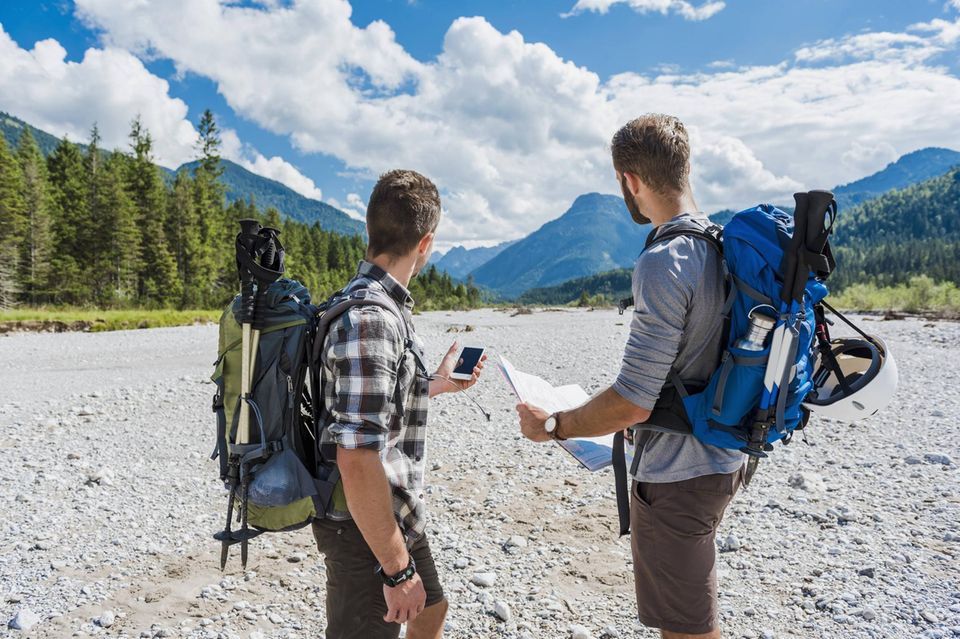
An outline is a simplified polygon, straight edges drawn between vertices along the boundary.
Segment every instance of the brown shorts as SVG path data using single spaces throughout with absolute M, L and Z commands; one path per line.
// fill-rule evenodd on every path
M 633 483 L 631 504 L 632 549 L 639 619 L 646 626 L 679 633 L 702 634 L 710 632 L 717 624 L 717 599 L 715 534 L 725 510 L 741 483 L 742 469 L 734 473 L 708 475 L 671 483 Z
M 326 593 L 327 628 L 325 634 L 326 639 L 397 639 L 402 625 L 382 620 L 387 611 L 383 593 L 383 582 L 375 572 L 378 562 L 353 521 L 341 521 L 321 520 L 312 525 L 318 548 L 324 555 L 327 576 Z M 425 534 L 410 549 L 426 592 L 426 607 L 442 602 L 444 595 L 434 561 Z

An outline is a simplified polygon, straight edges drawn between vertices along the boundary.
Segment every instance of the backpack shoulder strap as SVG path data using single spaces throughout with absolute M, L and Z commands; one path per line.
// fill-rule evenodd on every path
M 681 224 L 668 229 L 662 233 L 651 232 L 648 236 L 645 243 L 644 251 L 655 245 L 670 241 L 678 237 L 690 237 L 702 239 L 712 246 L 721 255 L 723 254 L 722 235 L 723 230 L 721 226 L 713 224 L 705 228 L 692 224 Z

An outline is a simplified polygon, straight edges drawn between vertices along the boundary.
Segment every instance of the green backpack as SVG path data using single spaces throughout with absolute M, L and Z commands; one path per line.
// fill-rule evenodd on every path
M 335 498 L 343 496 L 336 464 L 321 457 L 318 444 L 321 428 L 322 399 L 320 364 L 323 343 L 331 323 L 352 307 L 375 305 L 397 316 L 407 331 L 407 348 L 413 348 L 408 328 L 398 305 L 379 288 L 363 288 L 347 293 L 340 291 L 318 306 L 311 304 L 309 291 L 295 280 L 281 279 L 267 286 L 255 310 L 260 333 L 249 401 L 251 415 L 250 442 L 236 444 L 241 398 L 241 310 L 242 300 L 239 294 L 224 311 L 220 320 L 218 357 L 211 380 L 217 385 L 212 406 L 217 418 L 217 444 L 211 458 L 220 460 L 220 477 L 230 492 L 226 528 L 213 537 L 222 542 L 221 569 L 225 566 L 228 546 L 240 542 L 242 562 L 246 565 L 246 542 L 262 533 L 295 530 L 325 516 Z M 233 514 L 242 528 L 233 530 Z M 420 354 L 414 350 L 420 368 Z
M 316 462 L 316 437 L 308 375 L 308 357 L 316 324 L 317 310 L 310 302 L 310 293 L 301 283 L 289 279 L 280 279 L 267 287 L 257 308 L 260 336 L 250 395 L 250 442 L 235 444 L 241 398 L 241 325 L 237 319 L 242 301 L 239 294 L 224 311 L 220 319 L 218 357 L 211 380 L 217 385 L 212 406 L 217 418 L 217 443 L 211 459 L 219 459 L 221 478 L 231 490 L 226 529 L 214 537 L 224 542 L 224 552 L 230 544 L 249 540 L 262 532 L 292 530 L 309 524 L 323 508 L 317 501 Z M 242 515 L 247 510 L 243 530 L 231 531 L 232 514 Z

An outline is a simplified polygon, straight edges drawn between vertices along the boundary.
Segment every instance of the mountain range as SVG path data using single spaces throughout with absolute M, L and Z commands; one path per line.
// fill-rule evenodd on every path
M 529 289 L 558 283 L 580 276 L 609 270 L 629 264 L 635 259 L 650 230 L 649 226 L 641 226 L 634 223 L 627 210 L 622 197 L 597 193 L 589 193 L 578 197 L 564 214 L 508 247 L 488 262 L 474 270 L 471 274 L 478 285 L 492 289 L 507 298 L 514 298 Z
M 257 205 L 264 208 L 274 207 L 284 216 L 306 223 L 318 222 L 323 229 L 347 235 L 361 235 L 366 232 L 364 223 L 351 217 L 344 212 L 330 205 L 302 195 L 279 182 L 256 174 L 229 160 L 221 159 L 223 173 L 219 181 L 224 184 L 227 202 L 253 197 Z M 0 111 L 0 135 L 4 136 L 9 147 L 16 147 L 23 130 L 29 128 L 44 156 L 50 155 L 59 143 L 60 139 L 9 114 Z M 171 181 L 178 170 L 195 170 L 196 162 L 183 164 L 175 170 L 160 167 L 166 179 Z M 81 145 L 81 149 L 85 151 L 86 145 Z
M 468 249 L 462 246 L 455 246 L 444 253 L 435 251 L 428 262 L 435 265 L 439 269 L 446 272 L 455 278 L 463 280 L 467 278 L 472 271 L 495 257 L 517 241 L 513 240 L 501 243 L 491 247 L 480 247 L 473 249 Z
M 629 272 L 611 275 L 606 272 L 630 267 L 641 249 L 649 229 L 633 224 L 621 197 L 594 193 L 579 197 L 566 213 L 503 250 L 470 272 L 477 284 L 493 290 L 504 298 L 531 302 L 562 297 L 573 291 L 572 300 L 583 290 L 606 293 L 623 292 L 623 283 L 629 291 Z M 833 189 L 842 210 L 841 221 L 845 219 L 849 208 L 896 189 L 902 189 L 946 173 L 954 166 L 960 165 L 960 153 L 944 148 L 926 148 L 907 154 L 874 174 Z M 725 209 L 710 216 L 716 223 L 725 224 L 736 212 Z M 484 249 L 462 249 L 458 258 L 465 262 Z M 566 287 L 550 288 L 578 278 L 584 278 Z M 785 210 L 792 210 L 791 203 L 780 206 Z M 599 279 L 591 279 L 599 274 L 604 276 Z

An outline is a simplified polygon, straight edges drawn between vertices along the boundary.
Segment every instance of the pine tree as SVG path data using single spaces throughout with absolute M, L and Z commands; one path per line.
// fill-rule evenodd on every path
M 35 305 L 45 298 L 45 286 L 49 279 L 53 239 L 51 227 L 51 216 L 52 200 L 49 187 L 46 164 L 33 136 L 29 128 L 25 128 L 18 142 L 18 159 L 23 176 L 23 199 L 25 207 L 25 224 L 24 239 L 21 249 L 21 266 L 23 273 L 21 280 L 24 286 L 24 297 L 30 304 Z
M 138 275 L 140 263 L 139 231 L 137 221 L 137 209 L 125 185 L 131 160 L 120 152 L 115 152 L 106 158 L 99 168 L 97 175 L 96 201 L 92 207 L 99 211 L 102 216 L 98 246 L 92 264 L 95 270 L 91 274 L 91 281 L 96 282 L 96 294 L 101 305 L 127 305 L 138 300 Z
M 64 138 L 49 157 L 47 162 L 53 203 L 53 241 L 54 251 L 50 279 L 47 285 L 56 302 L 77 304 L 88 300 L 90 291 L 85 281 L 85 258 L 92 248 L 89 243 L 87 230 L 91 225 L 87 201 L 87 192 L 83 158 L 78 147 Z
M 24 181 L 20 165 L 7 146 L 5 138 L 0 134 L 0 229 L 5 239 L 0 245 L 0 309 L 11 308 L 19 302 L 21 287 L 18 247 L 22 245 L 24 236 L 25 204 L 23 199 Z
M 178 279 L 183 284 L 178 306 L 198 308 L 202 306 L 201 291 L 195 290 L 194 285 L 200 279 L 197 275 L 204 254 L 200 232 L 200 224 L 195 199 L 195 189 L 194 182 L 187 171 L 181 171 L 176 175 L 171 193 L 168 198 L 168 214 L 166 224 L 166 234 L 171 244 L 171 251 L 176 263 Z
M 165 229 L 167 210 L 165 201 L 166 193 L 158 168 L 153 162 L 151 137 L 138 116 L 132 121 L 130 136 L 133 157 L 129 164 L 126 178 L 127 188 L 132 198 L 136 211 L 136 220 L 140 236 L 131 238 L 139 249 L 137 254 L 138 296 L 141 302 L 153 306 L 169 306 L 179 302 L 182 295 L 182 282 L 177 276 L 178 264 L 171 251 Z
M 227 249 L 236 230 L 228 227 L 224 202 L 224 189 L 218 178 L 222 172 L 219 153 L 220 140 L 219 131 L 211 110 L 206 110 L 201 119 L 196 147 L 199 155 L 194 177 L 195 205 L 199 222 L 200 248 L 195 264 L 192 281 L 187 281 L 185 286 L 195 289 L 191 295 L 195 295 L 198 303 L 205 305 L 220 305 L 229 299 L 235 288 L 235 262 L 232 251 Z

